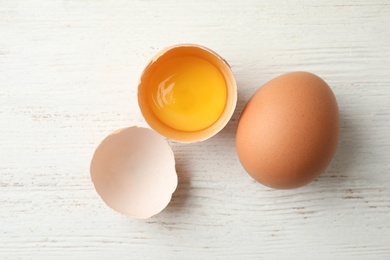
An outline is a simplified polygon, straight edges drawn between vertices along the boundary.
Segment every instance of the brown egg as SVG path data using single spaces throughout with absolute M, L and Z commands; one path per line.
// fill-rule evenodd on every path
M 339 113 L 336 99 L 332 91 L 325 81 L 313 74 L 306 72 L 291 72 L 275 78 L 268 82 L 255 93 L 249 101 L 243 111 L 239 121 L 236 136 L 236 147 L 239 158 L 246 171 L 257 181 L 269 187 L 280 189 L 287 189 L 296 188 L 308 184 L 321 174 L 330 162 L 337 147 L 339 131 Z

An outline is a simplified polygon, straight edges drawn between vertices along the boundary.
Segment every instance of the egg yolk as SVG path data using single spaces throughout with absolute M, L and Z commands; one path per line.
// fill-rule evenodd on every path
M 222 73 L 213 64 L 202 58 L 191 56 L 181 56 L 170 59 L 159 65 L 159 66 L 151 76 L 149 84 L 150 91 L 149 102 L 153 112 L 160 121 L 172 128 L 183 131 L 196 131 L 207 128 L 217 121 L 221 115 L 225 107 L 227 96 L 227 92 L 226 83 Z

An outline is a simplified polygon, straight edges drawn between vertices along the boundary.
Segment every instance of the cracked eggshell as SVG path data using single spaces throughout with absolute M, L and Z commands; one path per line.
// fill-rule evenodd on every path
M 104 139 L 97 148 L 92 158 L 90 170 L 91 178 L 96 190 L 106 204 L 113 209 L 123 214 L 137 218 L 143 219 L 148 218 L 162 211 L 169 203 L 178 183 L 178 179 L 175 167 L 174 155 L 171 148 L 166 140 L 150 129 L 137 127 L 131 127 L 115 131 Z
M 178 44 L 166 48 L 154 55 L 142 73 L 141 76 L 138 87 L 138 102 L 142 115 L 150 127 L 163 136 L 170 139 L 178 142 L 187 143 L 197 142 L 206 140 L 212 137 L 222 130 L 227 124 L 234 113 L 237 101 L 237 87 L 234 75 L 227 61 L 215 52 L 208 48 L 197 44 Z M 152 111 L 147 98 L 149 96 L 148 85 L 151 77 L 158 67 L 171 58 L 180 56 L 192 56 L 200 58 L 209 62 L 215 66 L 221 73 L 225 79 L 227 94 L 226 104 L 224 110 L 218 120 L 208 127 L 204 129 L 196 131 L 183 131 L 172 128 L 161 122 Z

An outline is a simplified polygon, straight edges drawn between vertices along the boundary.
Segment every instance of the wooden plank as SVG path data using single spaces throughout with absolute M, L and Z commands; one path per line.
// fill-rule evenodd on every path
M 182 1 L 0 1 L 0 258 L 67 259 L 71 258 L 192 259 L 292 259 L 388 259 L 390 255 L 390 101 L 390 3 L 386 1 L 284 1 Z M 150 58 L 163 47 L 184 42 L 192 42 L 205 45 L 220 53 L 230 64 L 238 82 L 239 96 L 236 112 L 227 127 L 211 140 L 194 144 L 171 143 L 176 156 L 179 185 L 169 206 L 160 214 L 148 220 L 135 220 L 115 213 L 104 204 L 94 190 L 89 177 L 89 164 L 93 151 L 102 139 L 113 130 L 131 125 L 146 126 L 138 108 L 136 88 L 140 74 Z M 240 166 L 235 150 L 235 131 L 241 111 L 252 94 L 269 79 L 286 72 L 304 69 L 318 74 L 330 84 L 338 99 L 341 115 L 341 138 L 336 156 L 326 172 L 312 184 L 297 190 L 284 191 L 272 190 L 255 183 Z

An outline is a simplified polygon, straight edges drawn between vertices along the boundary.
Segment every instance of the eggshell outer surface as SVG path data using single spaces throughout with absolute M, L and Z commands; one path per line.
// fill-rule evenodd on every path
M 268 82 L 255 93 L 249 101 L 243 111 L 239 121 L 236 136 L 236 145 L 238 156 L 245 170 L 257 181 L 267 186 L 278 189 L 288 189 L 300 187 L 311 182 L 323 172 L 332 159 L 337 147 L 339 131 L 339 113 L 336 98 L 327 83 L 317 76 L 307 72 L 291 72 L 275 78 Z
M 108 206 L 117 211 L 126 215 L 141 219 L 148 218 L 158 213 L 164 209 L 170 201 L 173 193 L 177 186 L 178 180 L 175 167 L 174 155 L 167 141 L 152 130 L 145 128 L 131 127 L 116 131 L 105 138 L 96 150 L 92 159 L 90 168 L 92 180 L 98 193 Z

